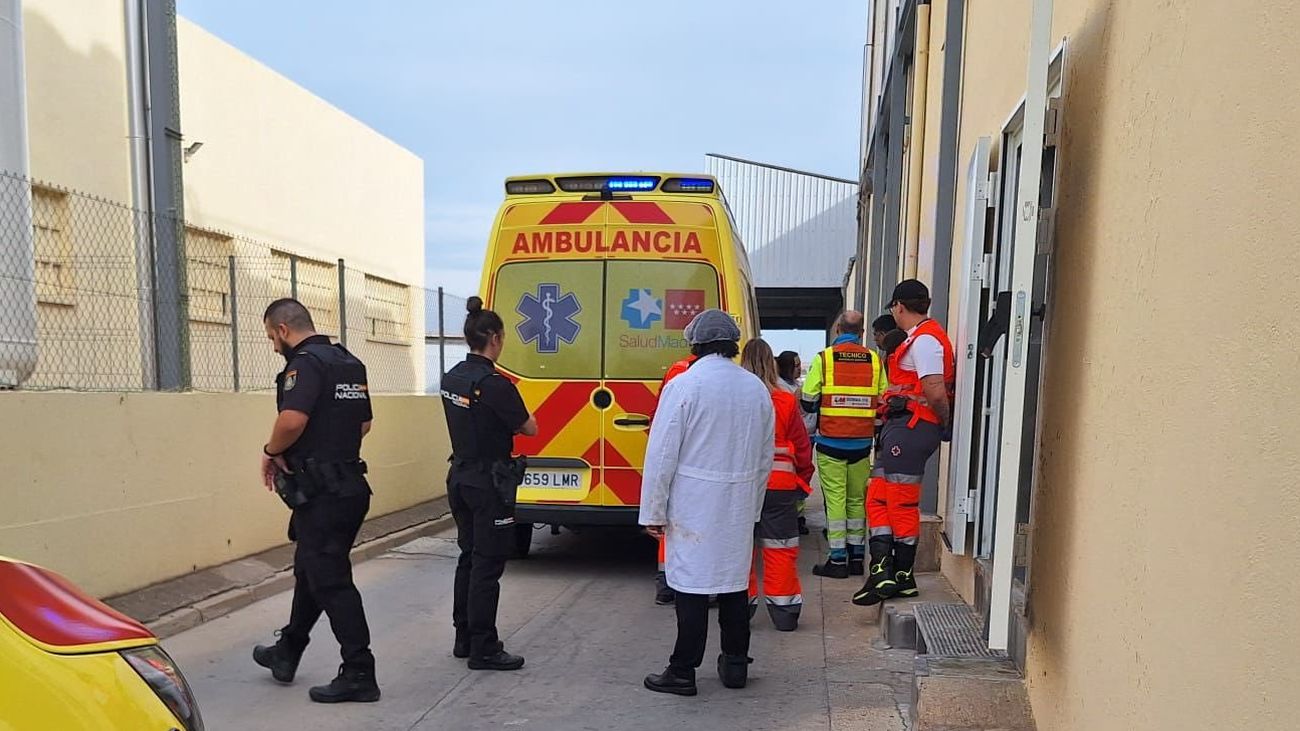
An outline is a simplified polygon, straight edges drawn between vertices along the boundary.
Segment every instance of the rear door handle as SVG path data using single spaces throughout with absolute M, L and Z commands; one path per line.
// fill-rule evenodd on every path
M 621 414 L 613 420 L 613 426 L 630 429 L 639 429 L 650 427 L 651 420 L 649 416 L 637 414 Z

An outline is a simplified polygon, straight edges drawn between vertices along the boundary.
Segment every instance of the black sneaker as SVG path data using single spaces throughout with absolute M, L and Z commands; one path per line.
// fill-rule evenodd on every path
M 718 674 L 721 681 L 726 688 L 733 689 L 740 689 L 745 687 L 747 683 L 747 673 L 748 665 L 753 662 L 752 658 L 744 656 L 731 656 L 720 653 L 717 663 Z
M 645 688 L 654 692 L 672 694 L 684 696 L 695 696 L 698 692 L 693 671 L 688 675 L 680 675 L 670 666 L 660 674 L 652 674 L 645 677 L 644 682 Z
M 847 579 L 850 575 L 847 561 L 838 561 L 828 560 L 824 563 L 813 566 L 814 575 L 825 578 L 838 579 Z
M 319 703 L 365 702 L 377 702 L 381 695 L 373 670 L 352 669 L 342 666 L 337 677 L 327 685 L 312 687 L 309 691 L 309 696 L 312 701 Z
M 271 670 L 273 678 L 279 682 L 287 684 L 294 680 L 303 651 L 290 649 L 282 640 L 271 646 L 257 645 L 253 651 L 253 659 L 258 665 Z
M 919 590 L 913 573 L 910 571 L 905 572 L 900 571 L 895 573 L 895 580 L 897 585 L 896 596 L 904 598 L 914 598 L 919 596 Z
M 851 557 L 848 562 L 850 575 L 855 576 L 865 576 L 865 557 Z
M 468 669 L 476 670 L 512 671 L 522 668 L 526 660 L 521 656 L 513 655 L 502 650 L 484 657 L 468 659 Z

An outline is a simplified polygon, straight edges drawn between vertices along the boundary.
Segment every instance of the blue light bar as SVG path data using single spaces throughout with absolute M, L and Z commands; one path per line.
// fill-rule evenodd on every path
M 712 193 L 715 189 L 715 184 L 712 180 L 701 178 L 670 178 L 663 184 L 662 189 L 665 192 L 694 193 Z
M 609 191 L 645 191 L 654 190 L 659 180 L 654 177 L 623 177 L 621 178 L 611 178 L 607 180 L 606 186 Z

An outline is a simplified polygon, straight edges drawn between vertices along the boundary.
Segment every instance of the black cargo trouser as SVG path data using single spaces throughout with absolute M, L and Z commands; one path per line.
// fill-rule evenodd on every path
M 346 667 L 373 671 L 375 661 L 370 649 L 370 634 L 360 594 L 353 580 L 350 552 L 369 508 L 370 495 L 344 497 L 321 496 L 294 510 L 291 518 L 290 537 L 297 542 L 294 559 L 295 584 L 289 623 L 281 632 L 281 641 L 298 650 L 307 647 L 312 629 L 322 613 L 327 616 L 334 634 L 340 645 L 342 661 Z
M 473 470 L 466 474 L 454 469 L 448 480 L 449 503 L 458 531 L 458 544 L 461 551 L 455 575 L 453 607 L 453 622 L 458 640 L 469 639 L 471 657 L 488 657 L 503 649 L 496 627 L 500 590 L 500 580 L 508 557 L 515 544 L 514 521 L 493 487 L 489 476 Z

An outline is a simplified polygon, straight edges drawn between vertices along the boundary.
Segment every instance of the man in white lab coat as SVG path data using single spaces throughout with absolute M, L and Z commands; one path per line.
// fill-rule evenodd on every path
M 643 477 L 639 522 L 654 536 L 665 536 L 667 584 L 676 591 L 677 640 L 666 671 L 646 677 L 645 686 L 652 691 L 685 695 L 696 695 L 695 671 L 703 661 L 707 636 L 709 595 L 718 595 L 722 653 L 718 660 L 718 674 L 727 688 L 745 687 L 749 662 L 749 619 L 747 590 L 755 533 L 774 456 L 774 415 L 771 397 L 765 384 L 731 360 L 738 354 L 739 329 L 731 316 L 717 309 L 699 313 L 683 333 L 699 359 L 683 374 L 669 382 L 661 394 L 649 438 Z

